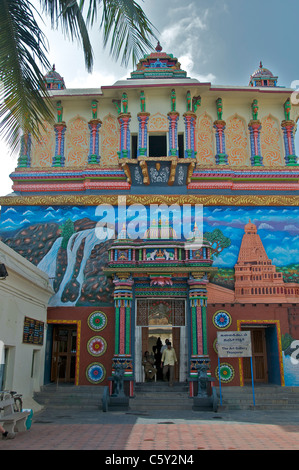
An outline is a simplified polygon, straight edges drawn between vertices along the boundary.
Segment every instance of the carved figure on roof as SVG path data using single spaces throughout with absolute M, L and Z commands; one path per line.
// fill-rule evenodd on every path
M 92 117 L 93 119 L 97 119 L 97 102 L 98 104 L 97 100 L 93 100 L 91 106 L 92 113 Z
M 259 106 L 258 108 L 258 103 L 257 99 L 254 99 L 252 105 L 252 119 L 254 120 L 258 120 L 258 112 Z
M 60 123 L 62 122 L 63 118 L 63 108 L 61 104 L 61 101 L 57 101 L 56 105 L 57 115 L 57 122 Z
M 289 121 L 290 119 L 291 105 L 290 98 L 288 98 L 284 105 L 285 116 L 285 120 Z
M 191 99 L 191 94 L 189 90 L 187 93 L 186 100 L 186 104 L 187 112 L 190 111 L 191 111 L 192 100 Z
M 174 112 L 176 111 L 176 93 L 174 89 L 172 89 L 171 94 L 171 111 Z
M 121 100 L 114 100 L 116 99 L 112 100 L 112 101 L 116 108 L 119 115 L 121 112 Z
M 123 113 L 125 113 L 125 115 L 128 111 L 128 98 L 126 93 L 123 93 L 122 98 Z
M 141 91 L 140 96 L 140 104 L 141 112 L 145 112 L 146 110 L 146 103 L 145 98 L 144 91 Z
M 196 114 L 197 109 L 201 104 L 201 96 L 194 96 L 192 100 L 192 108 L 193 112 L 195 112 Z
M 223 99 L 219 98 L 216 100 L 217 110 L 217 114 L 218 120 L 222 120 L 223 109 L 223 105 L 222 100 Z

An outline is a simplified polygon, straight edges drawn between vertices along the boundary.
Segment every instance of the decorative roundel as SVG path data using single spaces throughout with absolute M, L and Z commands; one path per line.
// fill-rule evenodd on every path
M 222 363 L 220 366 L 220 374 L 221 382 L 225 382 L 227 383 L 233 380 L 233 379 L 235 375 L 235 371 L 233 367 L 230 364 L 226 363 Z M 218 367 L 216 367 L 215 372 L 215 374 L 218 380 L 219 380 L 219 372 Z
M 100 311 L 96 311 L 96 312 L 91 313 L 88 318 L 88 324 L 90 328 L 94 331 L 100 331 L 104 329 L 106 327 L 107 323 L 107 317 L 104 313 Z
M 103 381 L 105 377 L 106 373 L 106 371 L 103 365 L 97 362 L 94 362 L 89 365 L 86 369 L 86 376 L 87 380 L 93 384 L 97 384 Z
M 218 342 L 217 338 L 216 338 L 213 343 L 213 348 L 216 354 L 218 354 Z
M 87 345 L 87 349 L 89 353 L 93 356 L 100 356 L 104 354 L 107 348 L 107 344 L 105 340 L 105 339 L 100 336 L 94 336 L 88 341 Z
M 220 310 L 216 312 L 213 317 L 213 323 L 215 327 L 220 329 L 224 329 L 228 328 L 231 324 L 232 323 L 232 319 L 229 313 L 225 311 L 221 310 Z

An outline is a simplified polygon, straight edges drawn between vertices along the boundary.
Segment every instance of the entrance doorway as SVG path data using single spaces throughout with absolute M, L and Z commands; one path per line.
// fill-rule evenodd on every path
M 149 327 L 144 327 L 142 330 L 142 337 L 143 339 L 142 344 L 142 348 L 143 352 L 149 351 L 149 353 L 154 355 L 155 361 L 155 365 L 157 370 L 156 381 L 163 381 L 163 375 L 161 365 L 162 352 L 161 350 L 164 345 L 165 347 L 165 340 L 167 339 L 171 342 L 172 346 L 175 350 L 178 362 L 176 363 L 174 371 L 174 380 L 179 382 L 180 360 L 180 328 L 170 327 L 158 327 L 153 326 Z
M 243 329 L 251 332 L 252 354 L 253 374 L 254 382 L 259 383 L 268 383 L 268 376 L 267 357 L 265 328 L 247 328 L 247 327 Z M 251 371 L 250 358 L 243 358 L 243 364 L 244 382 L 251 382 Z
M 52 353 L 51 376 L 51 381 L 54 381 L 68 383 L 75 383 L 76 361 L 77 333 L 77 326 L 61 325 L 55 325 L 53 329 L 53 344 Z
M 142 360 L 146 351 L 156 355 L 155 359 L 157 371 L 156 380 L 163 380 L 162 371 L 160 366 L 161 358 L 161 346 L 165 345 L 165 340 L 168 338 L 175 350 L 178 362 L 175 366 L 174 375 L 174 380 L 183 382 L 186 378 L 187 370 L 187 359 L 188 355 L 187 348 L 187 339 L 185 321 L 185 301 L 177 299 L 139 299 L 136 303 L 137 310 L 135 334 L 135 378 L 136 382 L 140 382 L 144 381 L 144 372 L 142 364 Z

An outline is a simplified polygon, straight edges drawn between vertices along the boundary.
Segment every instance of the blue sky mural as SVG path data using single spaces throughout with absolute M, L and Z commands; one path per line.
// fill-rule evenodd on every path
M 256 226 L 268 256 L 276 266 L 284 266 L 294 263 L 299 263 L 299 221 L 298 216 L 299 208 L 289 207 L 214 207 L 203 207 L 203 232 L 211 232 L 216 228 L 220 229 L 224 235 L 232 240 L 230 247 L 223 250 L 215 261 L 214 266 L 232 268 L 237 261 L 240 246 L 244 231 L 244 226 L 251 220 Z M 18 206 L 14 207 L 3 207 L 0 220 L 0 235 L 4 241 L 8 238 L 14 238 L 19 230 L 37 224 L 55 223 L 62 226 L 66 220 L 70 219 L 74 222 L 84 219 L 98 222 L 101 218 L 96 211 L 96 207 L 80 206 L 76 207 L 62 206 L 45 207 L 41 206 Z M 147 228 L 147 222 L 144 217 L 137 220 L 140 224 L 140 234 Z

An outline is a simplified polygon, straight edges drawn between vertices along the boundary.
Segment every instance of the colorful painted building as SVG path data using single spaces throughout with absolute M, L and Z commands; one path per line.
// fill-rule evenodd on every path
M 212 375 L 218 379 L 217 332 L 223 330 L 250 330 L 252 336 L 254 375 L 256 381 L 282 385 L 299 385 L 299 352 L 297 358 L 299 315 L 299 256 L 298 187 L 299 169 L 294 139 L 299 113 L 299 107 L 291 104 L 292 90 L 279 85 L 278 77 L 260 65 L 244 86 L 217 86 L 190 78 L 173 55 L 164 52 L 159 43 L 156 50 L 142 58 L 128 79 L 95 89 L 69 89 L 54 67 L 45 78 L 57 116 L 55 124 L 46 123 L 39 142 L 34 142 L 29 134 L 23 137 L 18 166 L 11 175 L 13 194 L 1 197 L 0 234 L 4 242 L 48 274 L 54 293 L 49 302 L 46 340 L 45 383 L 60 380 L 82 385 L 108 385 L 117 365 L 121 364 L 125 367 L 126 391 L 132 395 L 135 383 L 144 381 L 142 359 L 145 352 L 155 350 L 167 339 L 171 339 L 178 357 L 175 375 L 176 381 L 189 382 L 192 396 L 198 365 L 208 361 Z M 250 367 L 246 359 L 231 359 L 221 363 L 220 373 L 223 385 L 243 385 L 250 379 Z

